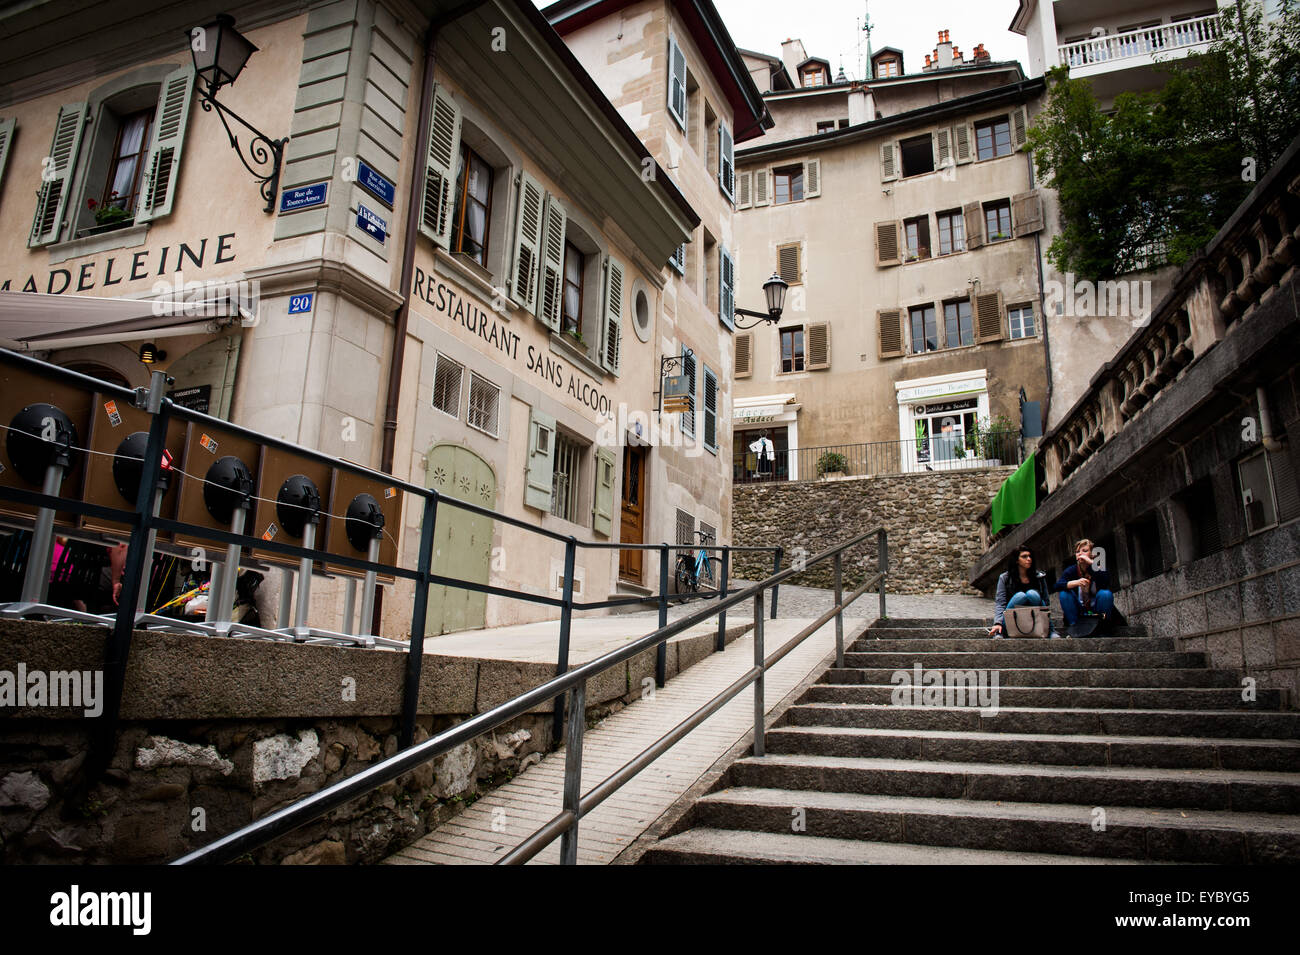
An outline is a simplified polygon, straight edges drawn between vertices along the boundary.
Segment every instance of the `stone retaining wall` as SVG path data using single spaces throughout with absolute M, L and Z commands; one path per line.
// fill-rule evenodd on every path
M 906 594 L 934 593 L 978 594 L 969 582 L 969 570 L 983 552 L 979 516 L 1013 468 L 1005 467 L 811 482 L 778 482 L 736 485 L 733 490 L 732 544 L 784 547 L 787 566 L 799 547 L 809 556 L 882 523 L 887 529 L 891 562 L 888 592 Z M 876 547 L 873 541 L 846 559 L 844 570 L 845 585 L 856 584 L 876 572 Z M 733 576 L 756 580 L 771 573 L 770 556 L 737 555 Z M 797 577 L 794 583 L 822 587 L 833 586 L 831 565 L 828 561 Z

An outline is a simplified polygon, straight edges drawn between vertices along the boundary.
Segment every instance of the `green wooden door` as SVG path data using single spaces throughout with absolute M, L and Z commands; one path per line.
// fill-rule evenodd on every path
M 434 573 L 481 584 L 489 583 L 494 521 L 440 500 L 435 524 L 433 566 Z M 466 501 L 487 508 L 494 508 L 496 501 L 495 475 L 490 465 L 469 449 L 454 444 L 439 444 L 428 452 L 427 486 L 438 491 L 443 497 Z M 485 624 L 486 594 L 457 587 L 432 585 L 426 620 L 426 634 L 430 636 L 470 629 L 482 628 Z

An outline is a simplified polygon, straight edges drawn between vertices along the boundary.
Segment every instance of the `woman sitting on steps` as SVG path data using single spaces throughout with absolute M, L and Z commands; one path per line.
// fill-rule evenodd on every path
M 1031 549 L 1022 545 L 1016 550 L 1007 570 L 999 577 L 995 602 L 994 624 L 989 633 L 994 639 L 1003 637 L 1005 633 L 1005 611 L 1018 606 L 1026 606 L 1050 608 L 1050 585 L 1046 574 L 1038 569 Z M 1061 635 L 1052 629 L 1050 638 L 1059 639 Z

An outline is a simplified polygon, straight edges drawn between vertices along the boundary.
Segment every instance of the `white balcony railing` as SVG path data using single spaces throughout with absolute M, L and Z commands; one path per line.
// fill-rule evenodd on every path
M 1090 38 L 1058 47 L 1060 64 L 1074 68 L 1109 63 L 1194 47 L 1217 39 L 1221 33 L 1218 13 L 1212 15 L 1141 29 Z

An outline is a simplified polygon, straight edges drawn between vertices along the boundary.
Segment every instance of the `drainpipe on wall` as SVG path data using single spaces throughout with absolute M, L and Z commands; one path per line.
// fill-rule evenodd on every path
M 1042 261 L 1041 231 L 1034 234 L 1039 289 L 1038 293 L 1039 313 L 1042 317 L 1043 340 L 1046 371 L 1046 390 L 1042 413 L 1042 428 L 1045 435 L 1050 414 L 1053 389 L 1053 378 L 1050 354 L 1050 346 L 1047 316 L 1045 306 L 1044 273 Z M 1030 187 L 1035 187 L 1036 178 L 1031 154 L 1026 152 Z
M 1265 389 L 1262 385 L 1256 388 L 1256 393 L 1260 422 L 1261 442 L 1266 451 L 1275 452 L 1280 451 L 1280 445 L 1274 437 L 1271 421 L 1271 415 Z

